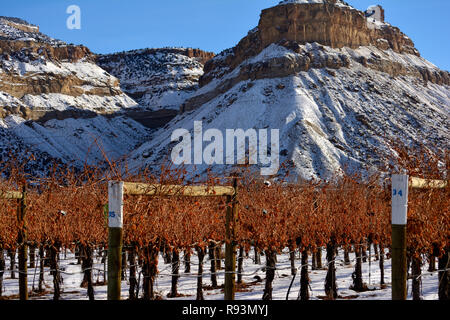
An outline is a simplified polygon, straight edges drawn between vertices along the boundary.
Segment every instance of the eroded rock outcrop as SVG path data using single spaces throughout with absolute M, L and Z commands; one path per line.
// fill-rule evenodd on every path
M 358 65 L 389 74 L 391 77 L 410 76 L 420 79 L 424 84 L 430 83 L 450 85 L 450 74 L 446 71 L 441 70 L 421 58 L 412 41 L 397 28 L 384 22 L 384 11 L 379 7 L 378 18 L 374 19 L 338 0 L 318 1 L 292 0 L 282 2 L 277 6 L 262 11 L 258 27 L 252 30 L 233 48 L 226 50 L 205 64 L 204 73 L 199 82 L 201 87 L 207 86 L 213 80 L 217 80 L 214 88 L 202 91 L 185 102 L 180 111 L 188 111 L 198 107 L 231 88 L 238 82 L 250 79 L 277 78 L 289 76 L 302 71 L 307 71 L 311 68 L 329 68 L 334 69 L 347 68 L 351 65 Z M 255 58 L 273 44 L 284 47 L 292 53 L 261 61 Z
M 34 34 L 39 33 L 39 28 L 40 27 L 29 24 L 22 20 L 21 19 L 4 17 L 0 17 L 0 20 L 6 25 L 14 29 L 16 29 L 25 33 L 30 33 Z
M 419 52 L 415 48 L 413 42 L 397 28 L 385 23 L 373 21 L 365 17 L 364 13 L 349 6 L 339 5 L 330 0 L 326 3 L 283 3 L 279 5 L 262 11 L 258 26 L 254 29 L 232 49 L 233 54 L 229 56 L 226 62 L 232 70 L 244 60 L 256 55 L 269 45 L 284 40 L 288 40 L 303 44 L 316 42 L 334 48 L 350 47 L 355 49 L 361 46 L 374 46 L 384 50 L 391 49 L 396 52 L 413 54 L 419 56 Z M 211 60 L 205 67 L 205 74 L 215 68 L 215 60 Z
M 379 46 L 379 40 L 383 39 L 387 41 L 389 48 L 399 53 L 404 52 L 419 55 L 418 51 L 414 48 L 414 43 L 398 29 L 380 21 L 373 21 L 365 17 L 364 13 L 349 6 L 335 4 L 330 1 L 326 3 L 314 3 L 308 4 L 288 3 L 276 6 L 262 11 L 260 21 L 256 33 L 260 39 L 262 48 L 281 39 L 292 40 L 301 44 L 316 42 L 334 48 L 368 46 L 368 45 Z
M 38 27 L 17 18 L 0 17 L 0 159 L 5 162 L 11 154 L 28 159 L 32 153 L 36 159 L 25 170 L 34 174 L 45 174 L 52 162 L 65 163 L 80 167 L 87 163 L 102 166 L 106 154 L 109 159 L 117 159 L 130 152 L 138 145 L 147 139 L 148 129 L 124 114 L 125 110 L 140 108 L 137 103 L 121 91 L 118 79 L 109 74 L 95 63 L 95 56 L 87 47 L 70 45 L 40 33 Z
M 120 80 L 120 86 L 123 91 L 138 102 L 141 108 L 127 114 L 150 128 L 161 127 L 178 114 L 182 102 L 196 92 L 199 80 L 203 73 L 203 64 L 214 57 L 213 53 L 191 48 L 163 48 L 161 49 L 144 49 L 97 56 L 97 64 Z
M 51 119 L 53 114 L 57 119 L 60 114 L 71 115 L 79 111 L 81 116 L 85 116 L 86 111 L 102 114 L 116 112 L 123 108 L 132 107 L 137 105 L 133 100 L 124 95 L 119 86 L 119 80 L 106 72 L 95 64 L 95 56 L 88 48 L 81 46 L 68 45 L 63 42 L 49 37 L 39 32 L 39 28 L 17 18 L 0 17 L 0 82 L 0 92 L 4 92 L 4 97 L 13 97 L 20 100 L 24 105 L 20 108 L 12 108 L 10 104 L 11 98 L 0 100 L 1 116 L 18 115 L 27 120 L 46 119 Z
M 94 56 L 88 48 L 84 46 L 76 46 L 72 45 L 60 46 L 53 46 L 47 43 L 38 42 L 29 40 L 28 41 L 10 40 L 0 40 L 0 56 L 7 58 L 13 55 L 21 54 L 28 57 L 33 60 L 33 56 L 37 55 L 48 60 L 52 60 L 72 62 L 76 62 L 82 59 L 86 59 L 94 62 Z

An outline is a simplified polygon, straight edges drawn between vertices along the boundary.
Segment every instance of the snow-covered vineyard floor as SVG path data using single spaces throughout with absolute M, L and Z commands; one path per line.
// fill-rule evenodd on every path
M 354 254 L 350 253 L 351 265 L 343 265 L 343 250 L 339 250 L 336 260 L 336 273 L 339 299 L 374 300 L 391 300 L 391 259 L 385 259 L 385 289 L 380 289 L 380 275 L 379 262 L 374 259 L 373 251 L 370 261 L 363 263 L 363 280 L 373 290 L 359 293 L 349 289 L 352 283 L 352 274 L 354 270 Z M 60 267 L 63 279 L 61 300 L 87 300 L 87 289 L 80 287 L 83 275 L 74 254 L 67 250 L 65 258 L 62 252 L 60 258 Z M 253 251 L 250 251 L 248 258 L 244 258 L 243 269 L 243 281 L 247 284 L 254 283 L 236 294 L 236 300 L 261 300 L 263 295 L 265 275 L 264 268 L 265 257 L 261 256 L 261 265 L 255 265 Z M 292 280 L 288 250 L 286 249 L 282 254 L 277 256 L 276 272 L 273 284 L 273 300 L 286 300 L 287 293 Z M 178 292 L 184 296 L 173 299 L 184 300 L 195 300 L 196 296 L 197 270 L 197 255 L 191 255 L 191 274 L 184 273 L 184 265 L 180 266 L 180 278 L 178 284 Z M 163 299 L 174 300 L 167 298 L 171 285 L 171 264 L 165 264 L 162 256 L 160 255 L 158 269 L 159 273 L 155 281 L 156 294 Z M 320 270 L 312 270 L 309 266 L 310 288 L 311 300 L 318 300 L 325 295 L 324 288 L 324 282 L 326 274 L 326 255 L 324 251 L 322 255 L 324 268 Z M 438 300 L 438 272 L 427 273 L 428 263 L 422 267 L 422 299 L 427 300 Z M 19 291 L 17 270 L 15 279 L 11 279 L 10 264 L 7 257 L 2 296 L 7 299 L 17 299 Z M 30 300 L 51 300 L 53 296 L 53 278 L 50 274 L 49 268 L 45 268 L 45 284 L 46 294 L 38 296 L 31 296 Z M 104 278 L 103 272 L 104 268 L 100 257 L 95 256 L 94 263 L 93 282 L 98 281 L 102 282 Z M 28 270 L 29 289 L 38 287 L 39 270 L 33 268 Z M 204 289 L 205 300 L 220 300 L 224 298 L 221 289 L 211 290 Z M 289 294 L 289 300 L 296 300 L 300 289 L 300 272 L 298 272 Z M 104 285 L 94 286 L 96 300 L 106 300 L 108 288 Z M 210 261 L 205 256 L 203 282 L 204 286 L 211 285 L 209 269 Z M 122 283 L 122 299 L 128 299 L 129 282 L 127 269 L 127 277 Z M 218 275 L 218 285 L 224 284 L 224 270 L 219 270 Z M 408 299 L 411 300 L 411 280 L 408 280 Z M 300 266 L 299 254 L 296 254 L 296 267 Z M 311 256 L 308 263 L 311 264 Z

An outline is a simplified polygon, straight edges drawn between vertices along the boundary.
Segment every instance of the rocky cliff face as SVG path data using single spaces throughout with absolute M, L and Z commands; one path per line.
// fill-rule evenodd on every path
M 39 32 L 39 27 L 31 24 L 19 18 L 8 17 L 0 16 L 0 40 L 21 41 L 29 41 L 49 44 L 53 46 L 67 46 L 64 42 L 50 37 L 44 34 Z
M 23 20 L 17 18 L 5 17 L 1 16 L 0 19 L 1 23 L 5 26 L 2 28 L 15 29 L 17 34 L 21 34 L 19 33 L 28 34 L 32 34 L 34 35 L 39 34 L 39 27 L 37 26 L 32 25 Z M 2 36 L 9 37 L 11 37 L 7 31 L 4 35 L 2 31 Z
M 450 74 L 424 61 L 410 39 L 397 28 L 384 22 L 365 17 L 364 13 L 357 10 L 338 0 L 329 1 L 315 0 L 287 0 L 274 7 L 262 11 L 259 25 L 254 29 L 233 48 L 226 50 L 205 64 L 204 73 L 199 82 L 201 87 L 205 86 L 215 79 L 219 80 L 225 75 L 234 72 L 234 76 L 219 84 L 215 93 L 210 90 L 207 96 L 197 95 L 187 100 L 181 110 L 188 111 L 194 109 L 227 90 L 239 81 L 254 78 L 266 78 L 287 76 L 314 68 L 346 68 L 353 64 L 360 64 L 365 67 L 386 73 L 393 77 L 404 75 L 413 76 L 425 82 L 450 85 Z M 251 62 L 251 58 L 255 57 L 271 44 L 277 44 L 299 54 L 294 61 L 285 58 L 263 64 Z M 304 44 L 317 43 L 319 50 L 310 51 L 306 50 Z M 325 47 L 335 49 L 337 54 L 327 55 Z M 363 47 L 372 48 L 368 50 L 359 49 Z
M 0 77 L 0 90 L 16 97 L 21 98 L 27 95 L 55 94 L 62 94 L 77 97 L 83 95 L 120 95 L 119 83 L 117 79 L 102 74 L 101 70 L 93 64 L 93 55 L 87 48 L 80 46 L 52 47 L 47 44 L 41 44 L 33 42 L 11 41 L 0 41 L 0 66 L 1 70 Z M 88 69 L 93 72 L 97 72 L 102 75 L 103 81 L 95 81 L 98 79 L 91 79 L 88 74 L 83 74 L 81 68 Z
M 255 28 L 232 49 L 232 55 L 226 60 L 230 68 L 235 68 L 243 61 L 259 53 L 270 44 L 284 40 L 293 41 L 299 44 L 303 44 L 316 42 L 334 48 L 350 47 L 354 49 L 360 46 L 367 46 L 371 45 L 383 50 L 391 49 L 398 53 L 407 53 L 419 55 L 412 41 L 397 28 L 385 23 L 365 17 L 364 13 L 344 4 L 340 1 L 305 1 L 283 1 L 278 5 L 262 11 L 258 26 Z M 205 74 L 215 68 L 214 59 L 205 66 Z
M 211 52 L 204 51 L 200 49 L 186 48 L 188 49 L 182 49 L 182 52 L 184 52 L 184 54 L 190 58 L 193 58 L 200 62 L 203 65 L 215 56 L 215 54 Z
M 91 164 L 102 160 L 101 148 L 114 159 L 130 151 L 148 135 L 148 130 L 128 117 L 123 116 L 124 110 L 139 108 L 138 104 L 124 93 L 119 86 L 119 80 L 102 69 L 95 62 L 95 56 L 87 47 L 69 45 L 40 33 L 39 28 L 20 19 L 0 17 L 0 159 L 7 157 L 8 152 L 14 150 L 23 152 L 27 149 L 43 159 L 40 164 L 49 163 L 49 158 L 81 165 L 86 161 Z
M 0 42 L 0 91 L 22 101 L 23 105 L 21 109 L 12 109 L 6 105 L 0 105 L 0 111 L 3 117 L 13 114 L 19 115 L 27 120 L 38 120 L 44 112 L 65 111 L 69 110 L 73 113 L 91 111 L 100 114 L 116 112 L 122 109 L 136 106 L 137 104 L 120 90 L 118 79 L 110 75 L 95 64 L 95 57 L 87 47 L 67 45 L 60 41 L 52 39 L 39 33 L 37 27 L 34 33 L 21 30 L 32 27 L 19 19 L 11 19 L 1 18 L 0 22 L 3 38 Z
M 133 118 L 149 127 L 159 127 L 164 125 L 176 115 L 182 103 L 198 89 L 198 81 L 203 72 L 203 65 L 215 55 L 198 49 L 170 48 L 163 49 L 145 49 L 99 56 L 97 58 L 98 65 L 120 79 L 120 86 L 123 91 L 138 102 L 141 108 L 129 113 Z
M 202 121 L 204 130 L 217 129 L 224 133 L 226 129 L 278 129 L 280 133 L 280 161 L 303 178 L 332 176 L 338 169 L 378 170 L 392 153 L 388 138 L 395 137 L 409 144 L 424 143 L 435 150 L 449 150 L 450 76 L 420 56 L 411 40 L 398 29 L 384 22 L 382 11 L 378 12 L 376 21 L 339 0 L 287 0 L 262 12 L 259 25 L 234 47 L 217 55 L 194 49 L 146 49 L 107 55 L 94 56 L 86 47 L 69 45 L 41 34 L 37 27 L 15 18 L 0 18 L 0 158 L 4 158 L 9 151 L 29 149 L 39 160 L 39 168 L 45 167 L 51 158 L 81 164 L 102 162 L 103 152 L 116 159 L 129 154 L 130 168 L 151 167 L 166 160 L 174 146 L 170 136 L 175 129 L 184 128 L 192 134 L 194 121 Z M 192 168 L 193 175 L 208 171 L 209 166 L 199 165 Z M 216 166 L 213 171 L 221 171 L 230 167 Z M 149 130 L 134 119 L 156 130 Z
M 287 164 L 291 171 L 304 178 L 329 178 L 338 170 L 366 172 L 382 168 L 393 153 L 389 139 L 395 137 L 409 145 L 424 143 L 433 150 L 448 150 L 450 138 L 448 130 L 450 115 L 450 74 L 438 68 L 420 56 L 409 38 L 393 27 L 380 20 L 374 21 L 341 1 L 303 0 L 284 1 L 278 6 L 263 11 L 259 25 L 234 47 L 221 53 L 206 63 L 199 90 L 182 105 L 182 112 L 167 125 L 153 134 L 151 141 L 143 145 L 132 154 L 132 163 L 153 163 L 168 158 L 175 144 L 171 142 L 171 133 L 178 128 L 184 128 L 194 135 L 194 121 L 202 121 L 203 130 L 219 129 L 225 137 L 225 129 L 279 129 L 281 163 Z M 214 165 L 211 169 L 206 165 L 186 166 L 198 174 L 209 169 L 220 172 L 233 166 Z
M 415 78 L 425 85 L 429 82 L 441 85 L 450 85 L 450 76 L 449 72 L 441 70 L 425 60 L 415 55 L 406 54 L 399 54 L 391 50 L 389 51 L 381 50 L 375 47 L 361 47 L 357 49 L 345 48 L 334 50 L 330 47 L 324 46 L 317 43 L 301 45 L 294 41 L 281 40 L 265 49 L 282 47 L 296 54 L 288 55 L 272 56 L 262 61 L 256 57 L 264 56 L 263 52 L 271 52 L 271 50 L 263 51 L 257 55 L 244 61 L 234 69 L 226 62 L 234 57 L 231 51 L 225 52 L 213 59 L 209 67 L 214 64 L 215 68 L 204 74 L 200 81 L 202 88 L 199 90 L 182 105 L 182 112 L 193 110 L 227 91 L 240 82 L 248 80 L 280 78 L 297 74 L 298 72 L 324 68 L 333 69 L 350 68 L 359 66 L 385 73 L 394 78 L 401 76 L 407 76 Z

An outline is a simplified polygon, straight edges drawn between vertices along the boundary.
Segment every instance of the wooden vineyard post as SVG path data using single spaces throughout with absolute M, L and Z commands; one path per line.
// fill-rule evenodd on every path
M 406 247 L 406 238 L 408 194 L 408 175 L 392 175 L 392 300 L 407 300 L 407 270 Z
M 236 245 L 235 241 L 238 212 L 237 201 L 237 179 L 233 179 L 233 186 L 217 186 L 213 187 L 201 186 L 163 185 L 126 182 L 109 182 L 108 186 L 109 206 L 108 220 L 109 224 L 108 272 L 108 300 L 120 300 L 121 264 L 121 253 L 123 242 L 123 194 L 134 195 L 180 197 L 212 197 L 227 196 L 226 227 L 226 252 L 225 263 L 226 267 L 225 282 L 225 300 L 233 300 L 235 291 L 236 251 Z
M 25 218 L 26 216 L 26 187 L 24 186 L 22 191 L 22 195 L 18 202 L 17 216 L 19 228 L 18 237 L 18 245 L 19 273 L 19 292 L 20 300 L 28 300 L 28 267 L 27 269 L 28 252 L 26 222 Z
M 107 300 L 120 300 L 121 296 L 121 279 L 122 257 L 123 235 L 123 204 L 124 182 L 109 181 L 108 186 L 108 206 L 109 210 L 108 215 L 108 265 Z
M 233 181 L 233 187 L 235 191 L 233 196 L 227 196 L 226 228 L 225 262 L 225 273 L 224 300 L 235 300 L 235 282 L 236 260 L 236 245 L 235 241 L 236 231 L 235 226 L 236 228 L 238 214 L 237 201 L 237 180 L 236 177 Z M 231 207 L 229 206 L 231 203 Z

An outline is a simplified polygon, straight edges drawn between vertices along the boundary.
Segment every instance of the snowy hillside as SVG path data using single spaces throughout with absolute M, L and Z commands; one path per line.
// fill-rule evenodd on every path
M 111 159 L 117 159 L 124 156 L 146 140 L 149 130 L 125 115 L 124 111 L 137 108 L 139 104 L 121 91 L 118 80 L 94 63 L 94 56 L 87 48 L 80 46 L 70 46 L 39 33 L 39 28 L 19 19 L 0 17 L 0 93 L 0 160 L 5 160 L 10 151 L 22 153 L 26 151 L 33 153 L 37 159 L 32 170 L 36 172 L 42 172 L 52 159 L 81 166 L 85 163 L 96 164 L 105 160 L 102 151 Z
M 338 169 L 347 166 L 351 169 L 377 167 L 385 161 L 385 155 L 392 153 L 386 139 L 397 137 L 408 143 L 423 142 L 442 148 L 449 148 L 450 106 L 450 86 L 424 82 L 417 78 L 417 69 L 426 68 L 438 70 L 434 65 L 417 56 L 380 50 L 374 47 L 361 47 L 355 50 L 347 48 L 335 49 L 315 44 L 307 44 L 299 47 L 295 52 L 283 46 L 272 44 L 256 56 L 244 62 L 233 70 L 226 72 L 216 71 L 225 75 L 214 79 L 196 92 L 197 101 L 203 101 L 200 107 L 178 116 L 164 128 L 154 133 L 151 141 L 138 149 L 133 155 L 133 162 L 159 162 L 171 155 L 171 133 L 179 127 L 193 132 L 194 121 L 203 121 L 203 129 L 216 128 L 225 133 L 226 128 L 280 129 L 280 148 L 281 162 L 290 161 L 298 175 L 306 178 L 315 177 L 327 178 Z M 411 73 L 395 77 L 374 69 L 389 61 L 398 67 L 402 66 Z M 299 64 L 306 55 L 313 62 L 307 71 L 293 71 L 291 75 L 281 76 L 280 71 Z M 198 173 L 206 169 L 206 165 L 197 165 Z M 222 170 L 225 166 L 217 165 L 214 170 Z M 369 65 L 375 59 L 378 63 Z M 215 59 L 225 59 L 222 55 Z
M 44 34 L 40 33 L 38 27 L 27 22 L 21 19 L 17 18 L 6 17 L 0 16 L 0 40 L 8 40 L 29 41 L 44 42 L 50 44 L 54 46 L 65 46 L 66 44 L 62 41 L 54 39 Z
M 50 60 L 37 54 L 19 52 L 11 54 L 0 60 L 0 89 L 4 95 L 8 93 L 20 99 L 32 110 L 65 110 L 71 108 L 103 112 L 111 112 L 136 106 L 138 104 L 120 91 L 118 80 L 92 62 L 85 58 L 75 62 Z M 48 79 L 46 83 L 42 83 L 44 79 Z
M 323 0 L 287 0 L 274 7 L 262 11 L 260 24 L 233 48 L 226 50 L 217 56 L 197 49 L 166 48 L 162 49 L 146 49 L 96 56 L 83 46 L 65 46 L 39 33 L 39 28 L 17 18 L 0 18 L 0 114 L 5 145 L 10 140 L 64 161 L 78 160 L 91 150 L 93 136 L 102 139 L 106 149 L 114 152 L 114 158 L 130 153 L 131 167 L 154 166 L 169 159 L 175 143 L 171 141 L 172 132 L 181 127 L 193 134 L 195 121 L 202 121 L 203 131 L 213 128 L 225 133 L 226 129 L 279 129 L 280 135 L 279 159 L 302 177 L 328 177 L 341 168 L 352 170 L 375 170 L 384 164 L 388 155 L 393 154 L 387 139 L 396 138 L 408 144 L 421 142 L 441 150 L 449 147 L 450 75 L 421 57 L 411 40 L 398 29 L 384 22 L 384 12 L 380 6 L 380 21 L 374 22 L 341 0 L 327 1 L 331 15 L 324 15 Z M 200 174 L 207 169 L 207 165 L 198 163 L 194 174 Z M 328 28 L 317 27 L 317 15 L 322 16 Z M 217 165 L 215 171 L 227 170 L 230 166 Z M 159 130 L 151 132 L 140 124 Z M 97 154 L 92 156 L 92 161 L 102 158 Z
M 329 3 L 332 1 L 322 0 L 284 0 L 280 2 L 279 5 L 288 4 L 320 4 Z M 350 7 L 347 3 L 341 0 L 334 0 L 335 4 L 339 6 L 343 6 Z
M 198 81 L 203 72 L 203 65 L 196 56 L 190 57 L 186 55 L 186 49 L 175 49 L 149 49 L 137 50 L 109 55 L 102 55 L 98 57 L 97 62 L 101 67 L 119 79 L 121 89 L 127 94 L 136 100 L 139 104 L 147 110 L 155 111 L 163 109 L 169 109 L 178 111 L 184 100 L 194 93 L 198 86 Z

